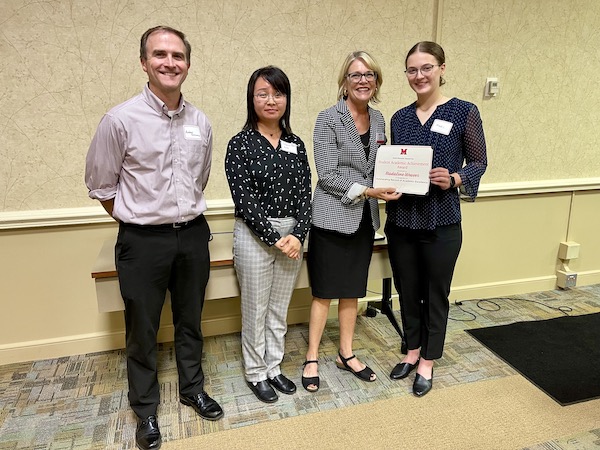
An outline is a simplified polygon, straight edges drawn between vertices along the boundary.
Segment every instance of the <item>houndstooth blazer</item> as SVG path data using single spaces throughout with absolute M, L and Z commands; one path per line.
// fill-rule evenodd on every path
M 337 104 L 319 113 L 315 126 L 313 138 L 314 146 L 314 156 L 318 179 L 313 198 L 313 226 L 352 235 L 358 230 L 362 217 L 364 201 L 369 201 L 374 231 L 380 227 L 379 211 L 377 199 L 359 200 L 348 197 L 348 192 L 355 183 L 372 188 L 375 159 L 378 147 L 377 136 L 385 143 L 385 123 L 381 113 L 369 107 L 370 125 L 370 153 L 367 161 L 359 133 L 345 101 L 341 99 Z

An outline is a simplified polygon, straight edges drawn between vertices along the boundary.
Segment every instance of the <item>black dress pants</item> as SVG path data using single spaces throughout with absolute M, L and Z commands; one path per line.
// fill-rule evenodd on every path
M 413 230 L 386 223 L 385 230 L 388 241 L 388 251 L 396 289 L 399 294 L 402 322 L 408 349 L 413 350 L 419 348 L 421 357 L 430 360 L 441 358 L 445 340 L 449 308 L 448 298 L 455 265 L 462 243 L 462 231 L 460 223 L 451 225 L 438 227 L 434 230 Z
M 179 229 L 168 225 L 146 226 L 121 223 L 115 251 L 116 264 L 125 311 L 127 367 L 129 387 L 129 402 L 135 413 L 142 418 L 155 414 L 160 400 L 157 373 L 157 337 L 162 309 L 167 289 L 170 291 L 174 330 L 174 341 L 179 381 L 179 393 L 190 396 L 203 390 L 204 376 L 201 365 L 203 338 L 201 330 L 201 315 L 210 267 L 210 259 L 208 245 L 210 232 L 206 219 L 202 215 Z

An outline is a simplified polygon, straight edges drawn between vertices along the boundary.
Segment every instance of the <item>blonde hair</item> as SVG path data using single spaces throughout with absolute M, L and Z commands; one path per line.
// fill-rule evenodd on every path
M 383 79 L 381 69 L 379 65 L 371 55 L 364 51 L 354 51 L 349 54 L 342 65 L 338 78 L 338 100 L 346 97 L 346 92 L 347 72 L 350 66 L 355 60 L 359 59 L 371 70 L 376 74 L 376 87 L 375 92 L 371 99 L 372 103 L 377 103 L 380 101 L 379 94 L 379 89 L 383 83 Z

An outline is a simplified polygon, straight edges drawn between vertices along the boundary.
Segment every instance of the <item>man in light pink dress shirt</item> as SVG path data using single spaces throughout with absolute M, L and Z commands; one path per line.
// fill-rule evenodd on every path
M 87 154 L 85 180 L 91 198 L 99 200 L 108 213 L 120 224 L 115 254 L 120 287 L 125 307 L 126 342 L 130 405 L 138 417 L 136 444 L 139 449 L 158 449 L 162 442 L 157 420 L 157 409 L 160 401 L 157 374 L 157 334 L 166 292 L 170 290 L 175 334 L 175 346 L 181 403 L 190 406 L 205 420 L 219 420 L 223 415 L 223 409 L 204 390 L 204 376 L 201 365 L 203 341 L 200 325 L 205 289 L 209 277 L 210 261 L 208 246 L 210 231 L 203 214 L 207 207 L 204 192 L 210 174 L 212 151 L 212 130 L 207 116 L 182 98 L 181 88 L 190 67 L 191 46 L 182 32 L 169 27 L 158 26 L 147 30 L 141 38 L 140 57 L 142 67 L 148 76 L 148 83 L 140 94 L 113 108 L 102 118 Z

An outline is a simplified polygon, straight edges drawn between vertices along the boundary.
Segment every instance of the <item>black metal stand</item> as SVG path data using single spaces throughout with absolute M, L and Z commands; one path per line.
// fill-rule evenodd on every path
M 369 317 L 374 317 L 377 315 L 378 311 L 386 315 L 388 319 L 401 338 L 401 352 L 406 355 L 407 351 L 407 345 L 402 331 L 397 321 L 392 308 L 392 278 L 384 278 L 382 282 L 382 300 L 378 302 L 369 302 L 367 308 L 366 315 Z

